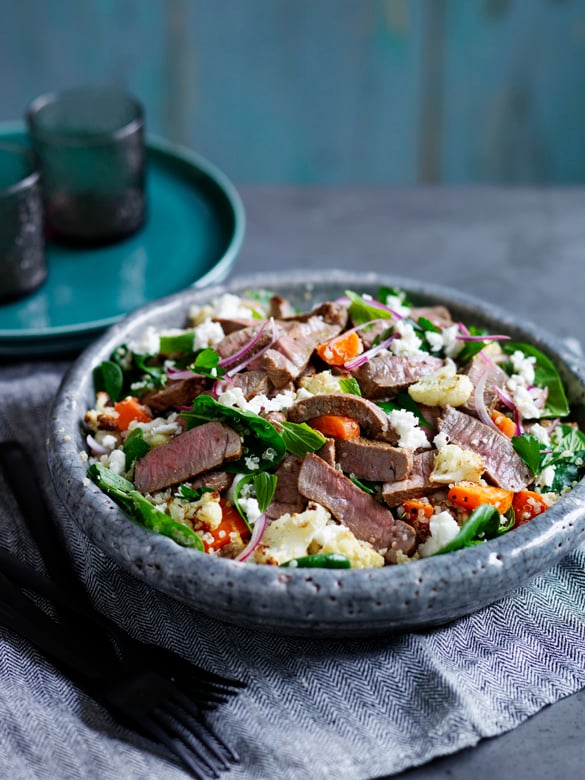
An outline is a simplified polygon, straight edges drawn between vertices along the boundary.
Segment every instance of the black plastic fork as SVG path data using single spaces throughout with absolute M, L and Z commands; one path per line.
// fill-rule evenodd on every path
M 45 562 L 50 578 L 37 572 L 8 551 L 0 550 L 0 566 L 5 574 L 0 576 L 0 622 L 29 639 L 77 682 L 109 709 L 120 721 L 163 746 L 197 777 L 215 777 L 240 759 L 206 720 L 206 711 L 226 701 L 245 687 L 245 683 L 208 671 L 190 663 L 171 651 L 133 639 L 115 624 L 94 609 L 80 581 L 76 576 L 58 528 L 48 510 L 31 459 L 18 442 L 0 442 L 0 465 L 19 505 L 25 522 Z M 58 624 L 21 592 L 23 588 L 41 595 L 55 606 L 59 620 Z

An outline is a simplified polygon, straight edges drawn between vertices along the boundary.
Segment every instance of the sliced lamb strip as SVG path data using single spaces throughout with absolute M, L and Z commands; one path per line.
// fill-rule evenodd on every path
M 217 467 L 227 461 L 241 457 L 242 451 L 240 436 L 225 424 L 213 421 L 184 432 L 166 443 L 150 450 L 144 457 L 137 461 L 135 468 L 135 485 L 142 493 L 151 493 L 192 478 Z
M 258 326 L 258 320 L 251 318 L 238 318 L 234 319 L 218 318 L 214 318 L 213 321 L 220 324 L 225 334 L 228 335 L 234 332 L 246 328 Z
M 255 321 L 257 324 L 234 331 L 224 337 L 216 346 L 216 350 L 222 359 L 226 358 L 236 353 L 252 341 L 262 327 L 264 323 Z M 249 354 L 252 355 L 270 342 L 272 338 L 272 329 L 267 326 Z
M 437 306 L 419 307 L 415 307 L 411 309 L 410 318 L 416 322 L 422 317 L 428 320 L 437 327 L 441 328 L 445 328 L 454 324 L 449 309 L 442 305 L 435 305 Z
M 279 295 L 275 295 L 270 298 L 268 312 L 268 317 L 273 317 L 278 320 L 296 316 L 295 315 L 295 311 L 293 305 L 285 298 Z
M 141 397 L 141 402 L 147 405 L 155 415 L 159 414 L 168 410 L 176 408 L 190 405 L 196 397 L 205 391 L 207 386 L 207 381 L 205 377 L 194 376 L 188 379 L 168 380 L 165 387 L 148 393 Z
M 444 410 L 439 422 L 439 429 L 441 433 L 445 433 L 449 442 L 476 453 L 480 455 L 486 468 L 486 473 L 493 482 L 499 487 L 516 492 L 524 488 L 533 480 L 533 476 L 529 468 L 515 451 L 509 438 L 466 413 L 447 406 Z
M 306 322 L 314 317 L 320 317 L 325 323 L 337 326 L 341 332 L 346 327 L 348 320 L 348 308 L 342 304 L 331 302 L 324 302 L 312 310 L 304 313 L 290 316 L 284 319 L 288 322 L 294 321 L 299 322 Z
M 307 454 L 303 461 L 298 480 L 298 491 L 308 499 L 322 505 L 339 521 L 350 529 L 357 538 L 371 543 L 377 549 L 389 548 L 401 550 L 406 555 L 412 553 L 416 544 L 416 536 L 414 530 L 404 522 L 395 519 L 390 511 L 384 507 L 371 496 L 360 489 L 349 479 L 316 455 Z
M 484 358 L 479 354 L 474 356 L 465 370 L 465 372 L 471 380 L 475 388 L 482 377 L 487 373 L 483 398 L 485 404 L 489 411 L 493 411 L 500 403 L 500 400 L 494 388 L 497 386 L 503 388 L 508 380 L 508 374 L 489 358 Z M 461 408 L 475 415 L 475 392 L 473 392 L 468 400 Z
M 298 486 L 298 478 L 301 466 L 301 460 L 291 455 L 287 454 L 275 473 L 277 477 L 277 483 L 275 493 L 271 503 L 265 512 L 270 519 L 276 519 L 285 514 L 292 514 L 302 512 L 306 505 L 306 499 L 299 493 Z
M 249 370 L 239 372 L 232 377 L 231 382 L 231 386 L 240 388 L 247 401 L 259 394 L 267 395 L 271 391 L 272 386 L 266 372 L 262 370 Z
M 292 322 L 286 333 L 282 333 L 276 343 L 262 355 L 262 367 L 267 371 L 271 381 L 275 387 L 280 388 L 295 380 L 307 366 L 314 350 L 318 345 L 329 340 L 339 334 L 343 328 L 339 325 L 326 323 L 321 317 L 315 316 L 304 322 Z
M 336 459 L 343 471 L 360 479 L 364 479 L 376 482 L 391 482 L 404 479 L 408 476 L 412 467 L 413 458 L 412 453 L 406 450 L 396 448 L 384 442 L 379 442 L 360 437 L 349 440 L 337 440 L 335 446 Z
M 405 479 L 384 483 L 382 491 L 382 496 L 386 504 L 391 507 L 399 506 L 406 498 L 416 498 L 431 494 L 438 486 L 430 482 L 430 475 L 433 470 L 436 450 L 426 450 L 413 456 L 413 461 L 410 473 Z
M 290 421 L 297 423 L 307 421 L 320 416 L 330 414 L 350 417 L 358 422 L 362 431 L 368 438 L 389 439 L 394 435 L 389 422 L 388 415 L 376 404 L 361 397 L 344 393 L 333 393 L 331 394 L 318 394 L 301 400 L 288 409 L 287 416 Z
M 235 476 L 224 471 L 214 470 L 202 474 L 191 481 L 190 484 L 193 490 L 203 487 L 206 487 L 220 493 L 228 489 L 231 485 Z
M 411 384 L 440 369 L 443 364 L 443 360 L 429 355 L 397 356 L 388 353 L 375 356 L 363 365 L 351 372 L 358 382 L 362 393 L 366 398 L 379 399 L 391 397 L 404 390 Z
M 330 466 L 334 467 L 336 463 L 336 444 L 334 439 L 328 438 L 325 443 L 315 454 L 327 462 Z

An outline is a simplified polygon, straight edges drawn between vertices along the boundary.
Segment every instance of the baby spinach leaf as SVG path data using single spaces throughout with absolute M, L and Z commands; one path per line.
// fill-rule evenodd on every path
M 93 373 L 94 384 L 96 392 L 105 392 L 109 395 L 110 400 L 114 402 L 120 399 L 124 382 L 123 372 L 120 366 L 116 363 L 112 361 L 104 361 L 94 368 Z
M 150 450 L 150 446 L 144 439 L 142 428 L 135 428 L 128 436 L 125 441 L 123 448 L 125 455 L 125 466 L 127 472 L 134 463 L 145 455 Z
M 258 415 L 221 404 L 209 396 L 201 395 L 194 400 L 192 410 L 181 412 L 181 416 L 186 422 L 187 430 L 213 420 L 219 420 L 230 426 L 241 436 L 243 453 L 241 458 L 224 466 L 225 470 L 234 473 L 247 473 L 264 471 L 277 467 L 287 451 L 284 439 L 269 422 Z
M 185 499 L 189 501 L 197 501 L 201 498 L 204 493 L 214 492 L 212 488 L 206 486 L 202 486 L 198 488 L 193 488 L 188 485 L 183 483 L 179 486 L 178 493 L 180 497 Z
M 307 453 L 319 450 L 326 442 L 326 437 L 322 434 L 304 423 L 281 422 L 281 435 L 284 441 L 287 451 L 299 458 L 303 458 Z
M 512 354 L 517 350 L 528 356 L 536 357 L 535 372 L 535 384 L 540 387 L 549 389 L 545 405 L 543 417 L 563 417 L 569 414 L 569 406 L 562 381 L 556 368 L 550 359 L 534 346 L 525 343 L 508 341 L 502 343 L 502 349 L 507 354 Z

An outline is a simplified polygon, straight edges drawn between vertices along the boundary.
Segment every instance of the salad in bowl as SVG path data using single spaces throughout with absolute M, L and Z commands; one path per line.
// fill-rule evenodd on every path
M 402 288 L 378 283 L 366 292 L 351 287 L 304 307 L 277 292 L 257 288 L 221 293 L 187 307 L 183 321 L 172 327 L 147 323 L 130 333 L 93 367 L 94 396 L 83 416 L 87 478 L 113 499 L 133 522 L 207 556 L 255 566 L 289 569 L 372 569 L 398 567 L 477 546 L 511 533 L 548 511 L 578 483 L 585 471 L 585 436 L 571 414 L 564 383 L 553 361 L 533 343 L 454 312 L 447 301 L 417 302 Z

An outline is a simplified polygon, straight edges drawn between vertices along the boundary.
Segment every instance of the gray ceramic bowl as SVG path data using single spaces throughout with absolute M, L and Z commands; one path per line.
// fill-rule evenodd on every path
M 214 558 L 181 547 L 134 524 L 94 484 L 84 485 L 87 464 L 79 458 L 85 447 L 80 422 L 87 408 L 93 404 L 92 367 L 109 356 L 113 348 L 147 325 L 182 327 L 190 304 L 205 302 L 223 292 L 262 288 L 279 292 L 306 309 L 315 302 L 338 297 L 347 287 L 360 292 L 375 292 L 380 284 L 403 287 L 416 302 L 446 303 L 460 319 L 533 343 L 556 362 L 579 422 L 585 421 L 585 368 L 563 344 L 532 326 L 479 301 L 445 288 L 393 277 L 339 272 L 312 275 L 305 273 L 249 277 L 221 287 L 185 291 L 143 308 L 112 328 L 84 352 L 65 377 L 51 413 L 48 450 L 49 465 L 59 497 L 86 534 L 121 566 L 148 584 L 217 619 L 286 635 L 344 637 L 377 635 L 444 623 L 490 604 L 557 562 L 583 541 L 585 534 L 585 484 L 581 483 L 542 516 L 512 532 L 487 543 L 447 555 L 398 566 L 369 570 L 287 570 Z

